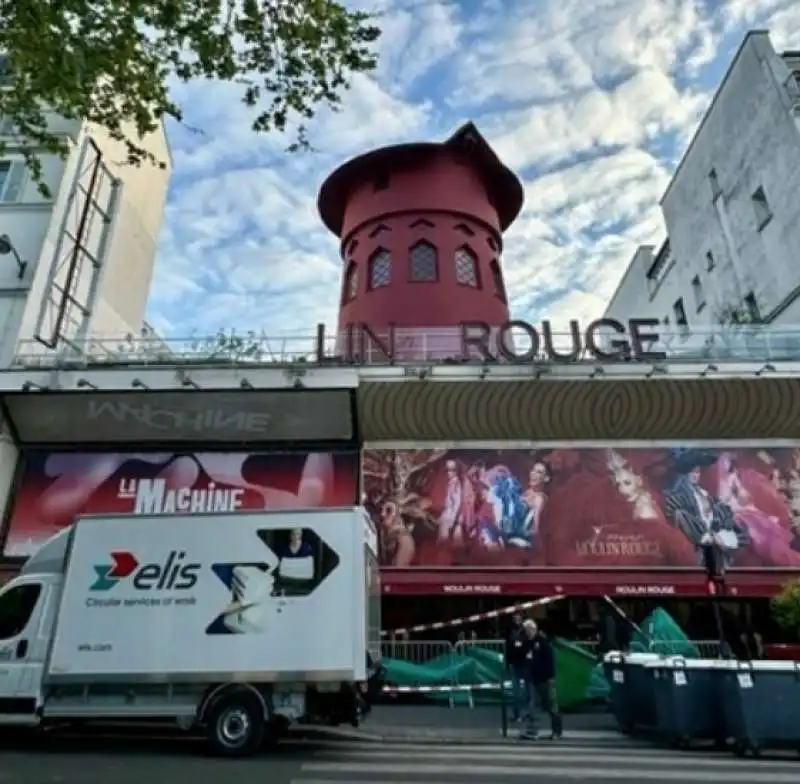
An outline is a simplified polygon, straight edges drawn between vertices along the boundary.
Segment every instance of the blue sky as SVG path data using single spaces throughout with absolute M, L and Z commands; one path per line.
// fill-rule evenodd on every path
M 161 333 L 178 338 L 230 329 L 274 335 L 310 333 L 317 322 L 335 323 L 341 269 L 336 238 L 326 232 L 316 213 L 316 192 L 325 175 L 350 156 L 387 143 L 444 138 L 467 119 L 475 122 L 506 163 L 519 174 L 525 185 L 525 208 L 507 234 L 503 263 L 514 316 L 525 320 L 587 318 L 599 315 L 638 245 L 661 242 L 665 233 L 657 201 L 747 29 L 769 28 L 776 49 L 800 48 L 800 2 L 785 0 L 469 0 L 458 2 L 368 0 L 353 4 L 382 13 L 381 65 L 372 77 L 357 77 L 340 113 L 322 112 L 310 127 L 317 152 L 288 156 L 284 137 L 253 134 L 236 86 L 215 83 L 182 86 L 175 94 L 196 134 L 180 128 L 169 129 L 175 165 L 147 317 Z

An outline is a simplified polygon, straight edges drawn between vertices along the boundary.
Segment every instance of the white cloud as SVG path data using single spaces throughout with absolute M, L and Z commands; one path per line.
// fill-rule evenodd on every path
M 792 0 L 593 0 L 487 0 L 470 4 L 424 0 L 371 2 L 382 13 L 381 65 L 372 77 L 356 77 L 340 112 L 322 111 L 310 126 L 317 153 L 285 155 L 286 138 L 256 135 L 248 128 L 253 115 L 241 104 L 238 87 L 223 84 L 177 85 L 176 94 L 197 134 L 179 130 L 173 136 L 175 175 L 150 306 L 150 321 L 174 334 L 229 328 L 310 333 L 317 322 L 335 323 L 341 270 L 336 239 L 327 233 L 316 214 L 316 193 L 325 176 L 348 157 L 387 143 L 440 138 L 467 119 L 474 119 L 501 156 L 525 181 L 526 207 L 506 238 L 504 265 L 515 316 L 533 320 L 599 316 L 638 244 L 659 242 L 662 229 L 658 200 L 715 87 L 704 74 L 724 72 L 732 45 L 750 26 L 773 27 L 775 46 L 800 48 L 800 5 Z

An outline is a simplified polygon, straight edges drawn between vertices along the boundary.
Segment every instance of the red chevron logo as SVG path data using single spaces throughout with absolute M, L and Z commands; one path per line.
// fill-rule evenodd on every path
M 110 554 L 113 562 L 112 566 L 106 577 L 110 579 L 123 579 L 130 575 L 138 568 L 139 564 L 133 554 L 127 551 L 117 551 Z

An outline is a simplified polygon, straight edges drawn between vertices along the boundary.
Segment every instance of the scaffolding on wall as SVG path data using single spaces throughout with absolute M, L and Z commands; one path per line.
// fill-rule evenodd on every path
M 87 136 L 82 144 L 72 184 L 67 198 L 63 215 L 36 325 L 35 339 L 50 350 L 68 347 L 78 350 L 87 335 L 90 321 L 97 299 L 103 264 L 121 188 L 121 180 L 113 175 L 103 159 L 103 154 L 94 140 Z

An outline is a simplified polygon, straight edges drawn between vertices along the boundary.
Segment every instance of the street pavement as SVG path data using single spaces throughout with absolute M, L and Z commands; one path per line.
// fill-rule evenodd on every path
M 396 744 L 348 745 L 316 748 L 285 784 L 418 784 L 514 784 L 533 781 L 544 784 L 582 780 L 607 784 L 647 781 L 651 784 L 684 781 L 700 784 L 723 782 L 727 784 L 796 784 L 800 779 L 800 762 L 795 758 L 740 760 L 728 753 L 686 753 L 590 738 L 586 732 L 583 738 L 557 742 L 545 741 L 473 747 L 457 746 L 433 746 L 429 744 Z
M 653 747 L 601 731 L 574 731 L 561 741 L 512 741 L 470 745 L 426 742 L 371 742 L 335 734 L 292 739 L 274 749 L 244 760 L 224 760 L 205 757 L 203 744 L 183 736 L 55 736 L 25 743 L 0 734 L 0 784 L 200 784 L 204 781 L 229 779 L 241 784 L 380 784 L 512 784 L 534 781 L 543 784 L 582 780 L 602 784 L 646 781 L 650 784 L 684 781 L 694 784 L 796 784 L 800 779 L 800 758 L 790 755 L 741 760 L 727 752 L 680 752 Z

